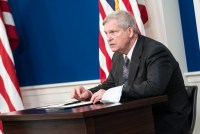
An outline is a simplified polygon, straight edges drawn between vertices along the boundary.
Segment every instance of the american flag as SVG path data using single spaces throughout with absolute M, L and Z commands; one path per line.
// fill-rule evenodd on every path
M 99 36 L 99 52 L 100 70 L 100 76 L 101 82 L 105 81 L 105 80 L 107 77 L 112 64 L 112 59 L 113 53 L 110 48 L 107 42 L 105 33 L 104 32 L 102 23 L 105 17 L 112 12 L 116 10 L 124 10 L 130 12 L 135 18 L 138 30 L 140 34 L 145 35 L 145 32 L 143 23 L 146 23 L 148 19 L 148 17 L 146 9 L 144 5 L 144 0 L 99 0 L 99 27 L 100 31 Z
M 4 113 L 7 112 L 20 110 L 24 109 L 22 101 L 21 93 L 20 92 L 20 88 L 16 75 L 14 64 L 14 62 L 11 49 L 17 48 L 16 47 L 18 43 L 18 37 L 16 31 L 15 25 L 9 8 L 7 0 L 0 0 L 0 113 Z M 0 134 L 3 133 L 2 126 L 0 120 Z

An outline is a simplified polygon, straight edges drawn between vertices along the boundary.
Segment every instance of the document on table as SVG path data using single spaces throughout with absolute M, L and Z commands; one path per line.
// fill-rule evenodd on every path
M 107 90 L 106 91 L 103 95 L 101 101 L 103 103 L 118 103 L 120 100 L 122 94 L 122 90 L 123 86 L 116 86 L 118 87 L 114 87 Z
M 120 100 L 122 94 L 122 90 L 123 86 L 116 86 L 118 87 L 114 87 L 107 90 L 102 97 L 102 100 L 101 98 L 100 102 L 105 103 L 118 103 Z M 71 108 L 81 106 L 94 104 L 92 102 L 88 101 L 73 101 L 73 102 L 61 104 L 50 105 L 41 107 L 38 108 L 52 109 L 56 109 L 55 108 L 59 109 L 66 108 Z
M 51 109 L 56 108 L 69 108 L 81 106 L 88 105 L 92 104 L 92 102 L 88 101 L 75 101 L 73 102 L 61 104 L 57 104 L 51 105 L 40 107 L 41 108 Z

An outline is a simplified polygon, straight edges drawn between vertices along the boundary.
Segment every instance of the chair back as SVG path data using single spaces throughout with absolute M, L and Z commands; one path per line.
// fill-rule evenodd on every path
M 196 114 L 197 100 L 197 95 L 198 87 L 196 86 L 186 86 L 186 90 L 189 98 L 189 100 L 192 106 L 192 111 L 190 117 L 191 124 L 189 134 L 192 134 L 194 129 L 196 118 Z

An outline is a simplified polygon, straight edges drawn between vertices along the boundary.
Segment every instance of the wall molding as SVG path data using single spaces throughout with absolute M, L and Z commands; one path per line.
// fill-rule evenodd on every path
M 45 85 L 29 86 L 25 87 L 21 87 L 21 91 L 24 104 L 24 106 L 27 110 L 27 108 L 31 108 L 43 106 L 48 105 L 61 103 L 65 103 L 73 101 L 75 100 L 71 99 L 71 98 L 70 94 L 74 87 L 79 86 L 83 86 L 87 89 L 98 85 L 99 83 L 100 85 L 100 80 L 92 80 L 88 81 L 82 81 L 65 83 L 49 84 Z

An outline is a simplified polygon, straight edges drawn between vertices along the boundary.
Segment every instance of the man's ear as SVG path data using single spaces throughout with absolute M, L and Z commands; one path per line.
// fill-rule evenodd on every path
M 130 38 L 133 37 L 134 33 L 134 31 L 133 27 L 129 27 L 128 29 L 128 33 Z

